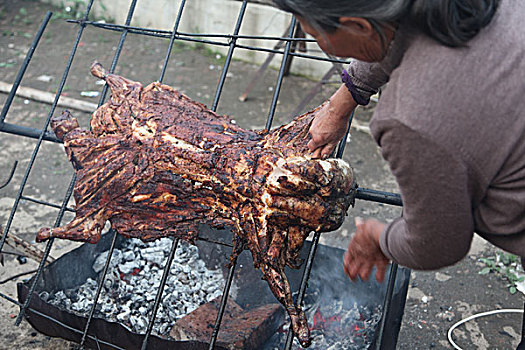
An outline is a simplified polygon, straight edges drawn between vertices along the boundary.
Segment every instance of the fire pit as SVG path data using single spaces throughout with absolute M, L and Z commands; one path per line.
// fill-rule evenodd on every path
M 319 245 L 304 302 L 313 337 L 312 349 L 370 349 L 378 339 L 380 319 L 387 286 L 373 281 L 351 283 L 343 273 L 340 262 L 344 252 L 340 249 Z M 139 348 L 146 332 L 155 290 L 160 282 L 154 273 L 165 263 L 170 251 L 171 239 L 164 239 L 146 244 L 136 240 L 128 240 L 118 237 L 104 285 L 92 322 L 90 334 L 97 335 L 87 338 L 86 346 L 104 349 L 125 348 Z M 80 342 L 96 290 L 96 280 L 111 244 L 111 234 L 106 234 L 97 245 L 85 244 L 44 268 L 27 313 L 27 318 L 34 328 L 45 334 Z M 149 343 L 154 349 L 208 349 L 209 339 L 174 339 L 172 329 L 175 324 L 179 327 L 201 308 L 206 312 L 210 304 L 220 295 L 228 273 L 226 264 L 230 247 L 199 241 L 197 247 L 186 244 L 179 247 L 173 261 Z M 245 312 L 259 309 L 258 319 L 267 322 L 250 330 L 257 335 L 258 342 L 244 345 L 235 349 L 282 349 L 285 345 L 288 326 L 282 309 L 261 277 L 260 270 L 254 269 L 249 252 L 240 255 L 229 299 Z M 383 332 L 397 339 L 409 278 L 409 270 L 400 269 L 393 294 L 394 306 L 388 314 Z M 202 234 L 221 238 L 226 243 L 229 238 L 229 231 L 217 231 L 203 226 Z M 19 302 L 25 303 L 32 280 L 18 284 Z M 302 271 L 289 270 L 287 274 L 294 289 L 299 287 Z M 219 333 L 216 349 L 231 348 Z M 307 250 L 312 246 L 309 241 L 302 257 L 307 259 Z M 243 328 L 232 318 L 233 327 Z M 269 310 L 262 315 L 260 309 Z

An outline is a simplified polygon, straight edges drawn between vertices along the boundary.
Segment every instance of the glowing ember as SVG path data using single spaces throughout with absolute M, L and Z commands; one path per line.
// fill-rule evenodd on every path
M 309 349 L 338 350 L 360 350 L 367 349 L 372 345 L 381 316 L 381 306 L 374 307 L 361 305 L 344 303 L 343 301 L 328 297 L 324 298 L 320 297 L 319 294 L 314 292 L 314 296 L 307 297 L 305 308 L 310 326 L 310 330 L 313 337 L 313 342 Z M 263 350 L 277 350 L 282 349 L 285 343 L 288 330 L 287 322 L 272 339 L 272 345 Z M 299 344 L 295 339 L 292 349 L 301 349 Z M 307 303 L 311 300 L 311 304 Z
M 321 312 L 320 308 L 318 308 L 314 315 L 313 322 L 313 327 L 311 327 L 311 330 L 324 329 L 326 325 L 326 327 L 330 327 L 332 323 L 336 323 L 337 324 L 340 322 L 341 318 L 339 315 L 335 315 L 327 318 L 324 318 Z

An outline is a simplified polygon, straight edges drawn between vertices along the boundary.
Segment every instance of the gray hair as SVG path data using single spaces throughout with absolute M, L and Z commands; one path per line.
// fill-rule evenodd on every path
M 279 8 L 303 17 L 307 22 L 328 32 L 334 31 L 339 25 L 339 17 L 359 17 L 368 20 L 381 37 L 384 38 L 383 27 L 398 23 L 402 20 L 407 19 L 429 36 L 444 45 L 454 47 L 463 46 L 492 20 L 500 0 L 320 0 L 272 0 Z

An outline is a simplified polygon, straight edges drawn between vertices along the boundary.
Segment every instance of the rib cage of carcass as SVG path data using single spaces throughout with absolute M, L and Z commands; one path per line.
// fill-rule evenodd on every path
M 301 115 L 288 124 L 268 132 L 245 130 L 233 123 L 229 117 L 219 115 L 167 85 L 153 83 L 147 86 L 106 72 L 100 64 L 94 63 L 91 69 L 93 75 L 105 80 L 111 89 L 110 100 L 95 111 L 91 120 L 91 131 L 80 128 L 76 119 L 67 111 L 51 120 L 51 125 L 57 137 L 62 140 L 77 177 L 74 192 L 76 216 L 68 225 L 52 229 L 45 228 L 38 231 L 37 240 L 41 241 L 54 237 L 96 243 L 107 220 L 119 234 L 148 241 L 167 236 L 174 236 L 191 242 L 198 238 L 200 224 L 207 224 L 215 228 L 229 227 L 234 234 L 232 260 L 245 249 L 250 249 L 255 267 L 260 268 L 274 295 L 285 307 L 291 319 L 294 333 L 304 347 L 311 343 L 308 326 L 303 310 L 294 303 L 284 267 L 298 268 L 301 264 L 299 253 L 307 236 L 313 231 L 323 232 L 335 230 L 341 225 L 348 209 L 354 200 L 356 185 L 351 167 L 340 159 L 312 159 L 307 145 L 310 138 L 308 133 L 315 111 Z

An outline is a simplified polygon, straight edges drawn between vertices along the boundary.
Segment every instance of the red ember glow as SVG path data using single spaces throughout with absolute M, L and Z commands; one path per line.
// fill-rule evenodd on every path
M 341 319 L 339 315 L 335 315 L 327 318 L 323 317 L 323 316 L 319 308 L 318 308 L 314 314 L 313 325 L 310 330 L 314 330 L 318 329 L 321 330 L 328 327 L 332 327 L 332 324 L 337 323 L 339 323 Z

